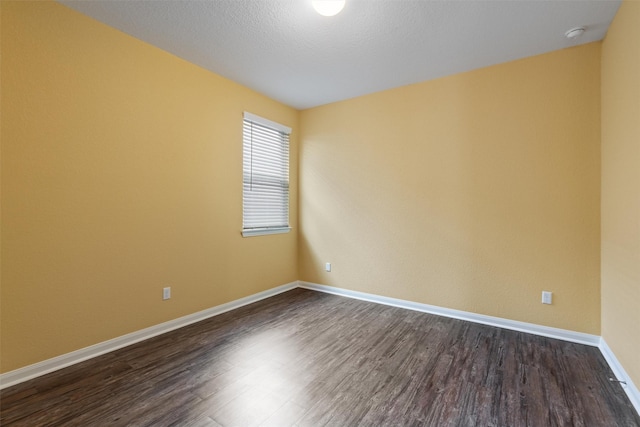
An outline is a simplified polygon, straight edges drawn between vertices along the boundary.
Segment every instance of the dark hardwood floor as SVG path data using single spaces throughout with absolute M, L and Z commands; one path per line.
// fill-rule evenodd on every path
M 499 426 L 640 426 L 640 420 L 619 384 L 608 381 L 613 375 L 597 348 L 300 289 L 294 290 L 3 390 L 0 396 L 2 426 L 256 426 Z

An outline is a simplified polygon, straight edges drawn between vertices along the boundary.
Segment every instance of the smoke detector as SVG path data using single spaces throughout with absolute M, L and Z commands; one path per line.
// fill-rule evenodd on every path
M 565 33 L 565 37 L 569 39 L 570 40 L 574 40 L 580 37 L 585 31 L 585 27 L 576 27 L 569 30 Z

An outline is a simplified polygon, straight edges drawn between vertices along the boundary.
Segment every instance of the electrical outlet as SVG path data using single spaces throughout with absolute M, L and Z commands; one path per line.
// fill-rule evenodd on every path
M 327 262 L 325 265 L 325 268 L 326 272 L 331 272 L 331 263 Z
M 545 304 L 552 304 L 552 292 L 544 291 L 542 293 L 542 303 Z
M 167 300 L 171 298 L 171 287 L 164 287 L 163 290 L 163 300 Z

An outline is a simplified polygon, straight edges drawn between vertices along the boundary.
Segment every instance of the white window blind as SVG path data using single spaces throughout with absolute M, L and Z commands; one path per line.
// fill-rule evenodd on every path
M 244 112 L 243 125 L 243 236 L 281 233 L 290 231 L 289 222 L 289 137 L 291 129 L 258 116 Z

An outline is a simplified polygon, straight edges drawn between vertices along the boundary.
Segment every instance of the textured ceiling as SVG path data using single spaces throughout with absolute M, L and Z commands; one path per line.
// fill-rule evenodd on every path
M 111 0 L 67 1 L 62 3 L 124 32 L 298 109 L 303 109 L 382 90 L 427 80 L 602 39 L 620 4 L 620 0 L 483 0 L 469 1 L 447 0 L 348 0 L 344 10 L 336 17 L 323 17 L 314 12 L 308 0 L 299 0 L 115 1 Z M 576 41 L 567 40 L 563 34 L 574 26 L 585 26 L 588 31 Z

